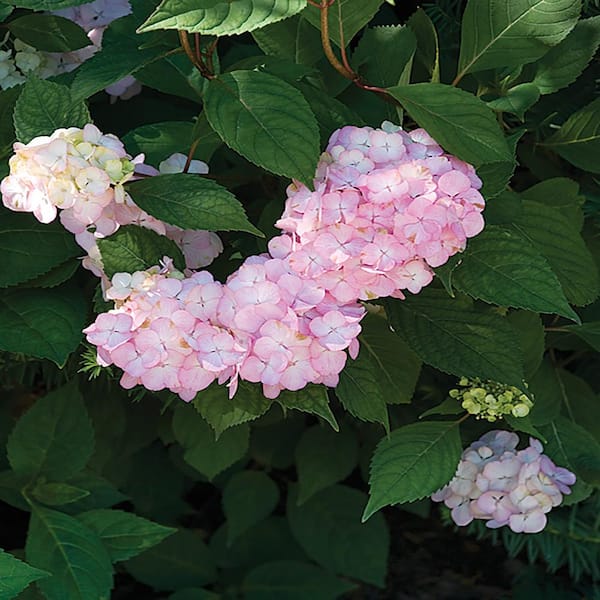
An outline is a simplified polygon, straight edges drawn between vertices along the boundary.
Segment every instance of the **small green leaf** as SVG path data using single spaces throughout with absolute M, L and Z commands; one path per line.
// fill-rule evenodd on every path
M 535 61 L 564 39 L 576 24 L 581 8 L 581 0 L 512 0 L 508 2 L 498 3 L 493 0 L 468 0 L 462 20 L 460 54 L 458 68 L 458 78 L 468 73 L 501 67 L 506 69 Z
M 50 573 L 33 567 L 10 554 L 0 549 L 0 572 L 2 575 L 0 578 L 0 597 L 4 600 L 10 600 L 16 596 L 31 583 L 38 580 L 49 576 Z
M 578 21 L 574 28 L 561 43 L 555 46 L 538 61 L 535 66 L 535 74 L 533 82 L 542 94 L 549 94 L 568 86 L 576 80 L 593 58 L 600 44 L 600 16 L 596 16 Z
M 89 600 L 93 598 L 108 598 L 113 584 L 111 561 L 99 538 L 87 527 L 76 519 L 65 514 L 37 506 L 33 506 L 26 546 L 27 560 L 33 565 L 54 575 L 37 583 L 47 600 Z
M 72 383 L 39 399 L 17 422 L 9 438 L 7 446 L 8 457 L 12 468 L 16 473 L 33 479 L 41 474 L 50 480 L 61 481 L 83 469 L 92 453 L 94 445 L 93 429 L 78 390 Z
M 408 297 L 404 300 L 387 300 L 385 304 L 392 328 L 401 336 L 423 361 L 443 371 L 459 376 L 479 377 L 521 387 L 523 378 L 522 355 L 518 339 L 509 323 L 495 312 L 473 305 L 464 298 L 451 298 L 442 290 L 429 289 L 420 293 L 418 298 Z
M 389 419 L 379 368 L 372 355 L 362 349 L 356 360 L 349 360 L 340 375 L 339 382 L 336 388 L 336 394 L 345 409 L 354 416 L 364 421 L 381 423 L 388 432 L 389 430 Z
M 295 450 L 296 466 L 298 474 L 298 503 L 302 504 L 319 491 L 343 480 L 350 475 L 356 466 L 358 458 L 358 446 L 355 434 L 352 430 L 345 428 L 338 432 L 316 425 L 305 430 Z
M 48 224 L 40 223 L 30 215 L 2 211 L 0 230 L 0 251 L 3 255 L 4 263 L 0 275 L 0 287 L 6 287 L 27 281 L 47 273 L 70 258 L 81 254 L 81 249 L 75 242 L 73 237 L 57 220 Z
M 600 173 L 600 165 L 595 157 L 600 153 L 600 97 L 570 116 L 567 120 L 543 145 L 553 150 L 572 164 L 584 170 L 594 173 Z
M 151 230 L 133 225 L 129 225 L 120 228 L 117 232 L 107 238 L 99 239 L 98 243 L 106 276 L 111 277 L 118 272 L 126 272 L 130 273 L 146 270 L 152 266 L 158 265 L 165 256 L 173 259 L 176 267 L 182 271 L 185 267 L 185 262 L 178 246 L 171 240 Z
M 71 127 L 81 127 L 91 122 L 91 118 L 84 102 L 73 98 L 69 89 L 65 86 L 52 82 L 34 78 L 30 78 L 25 85 L 16 103 L 14 114 L 14 121 L 16 133 L 20 142 L 27 143 L 37 136 L 48 135 L 60 128 Z
M 244 231 L 263 236 L 263 234 L 250 223 L 240 202 L 225 188 L 210 180 L 194 174 L 179 173 L 158 176 L 139 180 L 127 185 L 127 190 L 137 205 L 151 215 L 169 224 L 185 229 L 217 231 Z
M 276 484 L 263 472 L 251 471 L 241 471 L 230 478 L 223 490 L 222 503 L 227 525 L 227 537 L 229 545 L 243 533 L 256 523 L 268 517 L 276 506 L 279 500 L 279 490 Z
M 461 457 L 462 449 L 457 424 L 453 422 L 421 422 L 405 426 L 395 430 L 387 437 L 380 440 L 372 459 L 370 473 L 370 497 L 362 519 L 369 519 L 375 512 L 384 506 L 414 501 L 428 496 L 448 483 L 454 474 Z
M 154 30 L 171 29 L 183 30 L 193 33 L 221 36 L 235 35 L 246 33 L 297 14 L 306 7 L 306 0 L 163 0 L 159 6 L 142 25 L 137 31 L 141 33 Z
M 219 439 L 215 440 L 214 432 L 193 407 L 180 405 L 176 409 L 173 419 L 173 431 L 177 441 L 185 448 L 184 460 L 210 480 L 244 456 L 248 448 L 249 440 L 249 430 L 246 424 L 239 425 L 223 432 Z
M 49 14 L 41 14 L 31 13 L 12 20 L 6 25 L 10 32 L 21 41 L 39 50 L 47 52 L 68 52 L 80 49 L 92 43 L 82 28 L 74 22 L 66 18 Z
M 290 391 L 286 390 L 282 391 L 276 400 L 284 409 L 293 409 L 316 415 L 328 422 L 335 431 L 339 431 L 339 426 L 329 405 L 327 390 L 326 386 L 310 384 L 303 389 L 296 391 Z
M 85 325 L 87 314 L 86 306 L 81 290 L 67 284 L 53 289 L 27 289 L 13 288 L 0 292 L 0 349 L 12 352 L 17 352 L 40 358 L 48 358 L 60 366 L 64 364 L 70 353 L 76 350 L 82 338 L 82 330 Z
M 531 242 L 517 232 L 496 226 L 488 226 L 485 230 L 469 243 L 462 260 L 453 272 L 453 283 L 456 288 L 476 298 L 498 305 L 526 309 L 536 312 L 559 314 L 575 321 L 579 319 L 566 300 L 560 284 L 547 261 Z
M 336 577 L 326 570 L 309 563 L 287 560 L 280 560 L 259 565 L 247 573 L 242 585 L 245 600 L 305 600 L 309 598 L 313 600 L 333 600 L 353 590 L 356 586 L 351 583 Z
M 485 163 L 504 162 L 512 162 L 512 155 L 494 114 L 480 99 L 467 92 L 445 84 L 419 83 L 388 88 L 389 93 L 401 103 L 418 125 L 426 129 L 437 142 L 446 150 L 477 167 Z
M 145 552 L 129 560 L 125 564 L 126 569 L 139 581 L 159 590 L 173 590 L 187 587 L 200 586 L 213 582 L 216 578 L 216 572 L 212 556 L 208 548 L 199 536 L 188 530 L 180 530 Z
M 377 515 L 367 523 L 361 523 L 360 517 L 367 500 L 366 494 L 347 486 L 335 485 L 319 492 L 299 507 L 294 493 L 288 495 L 287 513 L 292 533 L 309 556 L 320 565 L 335 573 L 348 576 L 383 588 L 386 574 L 389 546 L 389 533 L 383 515 Z
M 131 513 L 120 510 L 99 509 L 86 512 L 78 515 L 78 519 L 86 525 L 99 537 L 109 554 L 113 562 L 123 561 L 133 557 L 161 542 L 162 540 L 176 532 L 176 529 L 160 525 Z
M 301 93 L 283 80 L 260 71 L 232 71 L 209 82 L 205 96 L 205 112 L 209 122 L 226 144 L 252 162 L 276 174 L 298 179 L 304 182 L 312 182 L 319 154 L 319 134 L 316 120 L 309 106 Z
M 90 495 L 89 491 L 66 483 L 50 482 L 38 482 L 32 491 L 33 497 L 39 502 L 48 506 L 60 506 L 72 503 L 82 499 Z
M 487 102 L 487 106 L 498 112 L 507 112 L 517 116 L 523 121 L 526 112 L 539 100 L 540 92 L 536 85 L 532 83 L 524 83 L 515 86 L 507 90 L 505 95 L 491 101 Z
M 439 83 L 440 79 L 439 70 L 439 45 L 437 32 L 435 27 L 427 13 L 422 8 L 418 8 L 412 15 L 407 23 L 415 35 L 417 44 L 414 59 L 414 67 L 415 77 L 417 82 L 426 81 L 430 81 L 434 83 Z
M 122 139 L 128 151 L 133 155 L 143 152 L 147 163 L 156 166 L 171 155 L 177 152 L 182 153 L 187 153 L 190 146 L 191 133 L 193 126 L 192 122 L 178 121 L 165 121 L 165 122 L 143 125 L 128 132 Z

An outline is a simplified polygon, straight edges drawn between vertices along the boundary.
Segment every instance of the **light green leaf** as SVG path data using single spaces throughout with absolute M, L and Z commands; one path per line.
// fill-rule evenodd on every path
M 200 586 L 213 582 L 216 577 L 216 571 L 211 553 L 206 545 L 198 535 L 189 530 L 180 530 L 140 555 L 129 560 L 125 564 L 126 569 L 139 581 L 159 590 L 173 590 L 187 587 Z
M 577 167 L 593 173 L 600 173 L 600 163 L 596 158 L 600 151 L 600 97 L 571 115 L 568 119 L 543 145 L 558 153 L 562 157 Z
M 194 400 L 193 404 L 202 416 L 214 430 L 218 439 L 225 430 L 240 424 L 256 419 L 266 412 L 271 405 L 272 401 L 265 398 L 259 386 L 241 381 L 234 397 L 229 399 L 227 389 L 223 386 L 214 384 L 199 393 Z
M 461 44 L 457 79 L 468 73 L 501 67 L 506 69 L 535 61 L 541 57 L 552 47 L 562 41 L 576 24 L 581 8 L 581 0 L 513 0 L 506 2 L 495 0 L 468 0 L 462 20 Z
M 311 559 L 315 560 L 318 564 L 335 573 L 348 576 L 383 588 L 386 574 L 389 545 L 389 533 L 383 515 L 377 515 L 367 523 L 361 523 L 361 513 L 367 501 L 367 495 L 357 490 L 343 485 L 335 485 L 317 493 L 301 506 L 297 505 L 295 493 L 288 494 L 287 513 L 292 533 Z
M 75 242 L 73 237 L 58 221 L 48 224 L 43 224 L 39 222 L 30 215 L 2 211 L 0 230 L 0 248 L 4 261 L 3 267 L 0 272 L 0 288 L 24 282 L 46 273 L 70 258 L 81 254 L 81 249 Z
M 53 289 L 11 289 L 0 292 L 0 349 L 12 352 L 17 352 L 40 358 L 48 358 L 60 366 L 64 365 L 67 358 L 78 346 L 82 338 L 82 330 L 85 325 L 87 314 L 86 306 L 81 290 L 67 284 Z
M 284 409 L 297 410 L 318 416 L 327 421 L 336 432 L 340 429 L 329 405 L 329 401 L 326 387 L 321 385 L 315 385 L 309 384 L 303 389 L 296 391 L 283 390 L 276 400 Z
M 49 576 L 50 573 L 33 567 L 10 554 L 0 549 L 0 597 L 4 600 L 10 600 L 16 596 L 31 583 L 38 580 Z
M 67 52 L 80 49 L 91 44 L 90 40 L 83 29 L 73 21 L 56 15 L 31 13 L 17 18 L 7 23 L 7 27 L 14 36 L 23 42 L 39 50 L 49 52 Z
M 117 232 L 107 238 L 99 239 L 98 243 L 106 276 L 111 277 L 118 272 L 125 272 L 132 273 L 136 271 L 143 271 L 158 264 L 165 256 L 172 258 L 176 267 L 182 271 L 185 267 L 185 262 L 178 246 L 171 240 L 149 229 L 130 225 L 119 228 Z
M 209 82 L 205 96 L 205 113 L 210 124 L 226 144 L 252 162 L 274 173 L 306 182 L 312 182 L 319 154 L 319 134 L 316 120 L 308 104 L 300 92 L 282 80 L 260 71 L 233 71 Z
M 98 536 L 114 562 L 126 560 L 135 556 L 159 543 L 168 536 L 176 532 L 176 529 L 160 525 L 131 513 L 120 510 L 101 509 L 89 511 L 81 514 L 76 517 Z
M 152 177 L 136 181 L 127 185 L 127 190 L 136 204 L 149 214 L 166 223 L 186 229 L 217 231 L 244 231 L 263 236 L 248 220 L 243 207 L 233 194 L 215 182 L 195 174 L 179 173 Z
M 378 368 L 378 376 L 381 382 L 381 390 L 386 403 L 391 404 L 403 404 L 411 402 L 417 380 L 419 376 L 422 364 L 417 356 L 390 328 L 386 319 L 375 315 L 368 314 L 361 322 L 362 332 L 359 338 L 361 346 L 363 352 L 370 355 Z
M 159 6 L 141 26 L 137 32 L 144 32 L 163 29 L 174 29 L 203 34 L 219 36 L 236 35 L 252 31 L 295 15 L 305 8 L 307 0 L 163 0 Z
M 447 151 L 476 166 L 493 162 L 512 162 L 512 155 L 494 114 L 480 99 L 465 91 L 444 84 L 420 83 L 387 88 L 393 97 L 397 99 L 419 125 L 428 131 L 435 140 Z
M 439 47 L 437 31 L 431 20 L 423 8 L 420 8 L 413 13 L 407 23 L 415 35 L 417 44 L 414 59 L 414 68 L 416 81 L 430 81 L 434 83 L 439 83 L 440 79 L 439 70 Z
M 536 312 L 559 314 L 575 321 L 579 319 L 566 300 L 559 281 L 545 258 L 531 242 L 517 232 L 497 226 L 487 226 L 485 230 L 469 243 L 462 260 L 453 272 L 453 283 L 456 288 L 476 298 L 498 305 L 526 309 Z
M 475 306 L 463 298 L 451 298 L 442 290 L 429 289 L 420 293 L 417 298 L 408 297 L 404 300 L 386 300 L 386 307 L 392 328 L 401 336 L 423 361 L 443 371 L 459 376 L 479 377 L 521 387 L 523 378 L 522 355 L 517 337 L 509 323 L 493 311 Z
M 578 224 L 553 207 L 529 200 L 522 201 L 520 214 L 514 219 L 513 226 L 519 233 L 527 238 L 547 260 L 558 279 L 569 302 L 577 306 L 589 304 L 598 296 L 600 286 L 598 278 L 598 272 L 592 256 L 585 244 L 578 230 Z
M 68 87 L 52 82 L 34 78 L 30 78 L 25 85 L 16 103 L 14 114 L 14 121 L 16 133 L 20 142 L 27 143 L 37 136 L 52 134 L 56 129 L 67 127 L 81 127 L 92 121 L 84 101 L 73 98 Z
M 311 564 L 297 561 L 280 560 L 260 565 L 248 572 L 243 582 L 242 587 L 245 600 L 305 600 L 309 598 L 313 600 L 333 600 L 356 588 L 353 584 L 338 578 L 326 570 Z
M 506 91 L 505 95 L 491 101 L 486 102 L 489 107 L 498 112 L 507 112 L 516 115 L 523 121 L 526 112 L 539 100 L 540 92 L 536 85 L 532 83 L 523 83 L 510 88 Z
M 88 490 L 65 483 L 53 482 L 38 482 L 32 490 L 32 496 L 39 502 L 48 506 L 60 506 L 72 503 L 82 499 L 90 495 Z
M 92 426 L 76 386 L 71 383 L 39 399 L 17 422 L 8 440 L 7 449 L 8 456 L 12 469 L 19 475 L 28 476 L 31 480 L 40 475 L 52 480 L 61 481 L 83 469 L 94 449 L 94 436 Z
M 445 485 L 453 476 L 461 457 L 462 449 L 457 424 L 453 422 L 421 422 L 405 426 L 395 430 L 387 437 L 380 441 L 373 456 L 370 471 L 370 497 L 362 519 L 367 520 L 377 511 L 384 506 L 413 501 L 428 496 Z
M 533 82 L 542 94 L 549 94 L 568 86 L 576 80 L 593 58 L 600 44 L 600 16 L 596 16 L 578 21 L 574 28 L 563 41 L 554 47 L 539 60 L 535 66 L 535 74 Z
M 184 460 L 210 480 L 244 456 L 248 449 L 249 441 L 249 430 L 246 424 L 239 425 L 223 432 L 219 439 L 215 440 L 214 432 L 192 406 L 179 405 L 174 413 L 173 422 L 173 431 L 177 441 L 185 448 Z
M 223 490 L 222 503 L 227 525 L 227 537 L 229 545 L 243 533 L 256 523 L 264 519 L 270 515 L 279 501 L 279 490 L 277 486 L 264 472 L 252 471 L 241 471 L 231 477 Z
M 344 38 L 343 45 L 348 46 L 354 37 L 373 17 L 380 7 L 384 0 L 361 0 L 359 3 L 354 0 L 338 0 L 329 8 L 328 15 L 328 30 L 331 40 L 339 47 L 343 46 L 340 33 L 340 28 L 342 29 Z M 312 25 L 320 29 L 321 12 L 319 8 L 309 5 L 302 14 Z
M 296 466 L 298 474 L 298 503 L 302 504 L 319 491 L 343 480 L 350 475 L 356 466 L 358 458 L 358 446 L 356 436 L 352 430 L 345 428 L 338 432 L 316 425 L 305 430 L 295 450 Z
M 344 369 L 340 375 L 339 382 L 336 388 L 336 394 L 345 409 L 354 416 L 364 421 L 381 423 L 388 432 L 389 430 L 389 420 L 386 402 L 384 395 L 379 366 L 375 361 L 372 355 L 362 349 L 356 360 L 348 360 Z
M 108 598 L 113 585 L 111 561 L 99 538 L 89 528 L 71 516 L 34 505 L 31 517 L 25 550 L 28 562 L 35 566 L 53 574 L 53 576 L 36 583 L 48 600 L 89 600 L 93 598 Z

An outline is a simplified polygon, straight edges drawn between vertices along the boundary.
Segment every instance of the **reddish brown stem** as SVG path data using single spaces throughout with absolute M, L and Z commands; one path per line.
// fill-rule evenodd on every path
M 183 173 L 187 173 L 191 164 L 192 159 L 199 144 L 200 140 L 196 140 L 192 143 L 186 159 L 186 162 L 183 169 Z

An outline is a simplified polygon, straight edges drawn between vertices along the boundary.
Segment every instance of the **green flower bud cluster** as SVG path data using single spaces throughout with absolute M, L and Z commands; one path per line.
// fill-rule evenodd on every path
M 475 378 L 462 377 L 458 384 L 463 389 L 452 389 L 449 393 L 450 397 L 460 400 L 464 409 L 479 419 L 484 419 L 493 422 L 501 418 L 505 415 L 511 415 L 515 417 L 524 417 L 528 415 L 533 405 L 532 399 L 520 389 L 497 382 Z

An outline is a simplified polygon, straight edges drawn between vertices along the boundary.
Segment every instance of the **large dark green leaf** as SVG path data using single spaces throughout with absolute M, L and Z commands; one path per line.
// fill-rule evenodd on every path
M 7 27 L 15 37 L 38 50 L 49 52 L 67 52 L 80 49 L 91 44 L 90 40 L 83 29 L 76 23 L 68 19 L 54 15 L 33 13 L 22 16 L 8 22 Z

